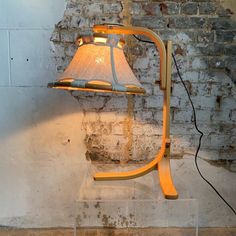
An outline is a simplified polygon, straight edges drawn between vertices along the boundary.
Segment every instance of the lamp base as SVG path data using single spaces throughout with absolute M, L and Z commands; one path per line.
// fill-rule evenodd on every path
M 166 150 L 165 145 L 163 145 L 160 151 L 154 160 L 152 161 L 148 164 L 142 167 L 135 170 L 124 172 L 114 172 L 106 173 L 100 172 L 102 173 L 96 173 L 94 176 L 94 180 L 99 181 L 121 180 L 126 180 L 139 177 L 144 175 L 155 169 L 159 170 L 158 171 L 160 182 L 161 187 L 163 194 L 166 199 L 176 199 L 178 198 L 178 194 L 174 185 L 171 174 L 170 162 L 168 147 Z
M 139 169 L 142 164 L 134 164 L 128 163 L 123 165 L 111 164 L 85 163 L 88 172 L 84 172 L 84 177 L 78 190 L 75 205 L 76 228 L 79 235 L 84 235 L 83 229 L 94 228 L 108 230 L 101 232 L 101 235 L 109 235 L 111 228 L 119 229 L 123 228 L 127 230 L 126 232 L 115 232 L 121 235 L 135 235 L 139 234 L 140 230 L 148 229 L 152 232 L 144 231 L 144 235 L 160 235 L 154 229 L 161 227 L 184 227 L 193 228 L 197 227 L 198 207 L 197 200 L 189 197 L 189 193 L 186 187 L 186 180 L 181 183 L 182 192 L 181 199 L 173 200 L 164 199 L 161 188 L 159 186 L 157 176 L 157 169 L 155 169 L 147 175 L 142 176 L 142 178 L 130 179 L 125 181 L 121 180 L 113 181 L 94 181 L 92 177 L 96 172 L 107 171 L 128 171 L 131 169 Z M 178 169 L 179 164 L 184 160 L 176 160 L 172 168 Z M 182 176 L 176 176 L 176 181 L 180 180 Z M 189 232 L 188 236 L 197 234 Z M 134 233 L 132 229 L 138 229 Z M 96 235 L 97 230 L 94 230 Z

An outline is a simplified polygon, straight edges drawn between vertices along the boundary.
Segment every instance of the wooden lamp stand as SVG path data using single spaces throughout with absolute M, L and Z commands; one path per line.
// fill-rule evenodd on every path
M 159 52 L 160 56 L 160 87 L 163 91 L 164 95 L 163 110 L 163 127 L 162 144 L 161 148 L 159 152 L 156 156 L 151 162 L 144 166 L 135 170 L 124 172 L 95 173 L 94 179 L 98 181 L 111 180 L 124 180 L 139 177 L 146 174 L 155 169 L 157 169 L 159 175 L 160 183 L 165 199 L 177 199 L 178 195 L 171 176 L 170 161 L 170 98 L 171 76 L 171 64 L 172 59 L 171 55 L 172 49 L 172 41 L 167 41 L 165 45 L 164 43 L 157 34 L 150 30 L 145 28 L 140 27 L 136 27 L 107 25 L 97 25 L 92 28 L 95 33 L 110 34 L 120 34 L 139 35 L 143 35 L 149 37 L 155 44 Z

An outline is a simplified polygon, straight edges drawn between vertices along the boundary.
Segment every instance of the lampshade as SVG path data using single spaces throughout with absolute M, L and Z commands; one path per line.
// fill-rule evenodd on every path
M 50 83 L 49 82 L 48 87 L 67 90 L 82 90 L 100 92 L 129 93 L 132 94 L 142 94 L 146 92 L 133 73 L 125 57 L 123 50 L 124 40 L 122 40 L 116 35 L 110 35 L 106 36 L 102 35 L 95 35 L 80 38 L 78 41 L 79 46 L 72 60 L 64 72 L 56 82 Z

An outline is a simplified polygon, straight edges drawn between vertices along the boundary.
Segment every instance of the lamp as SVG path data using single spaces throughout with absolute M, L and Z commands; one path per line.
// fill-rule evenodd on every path
M 157 168 L 159 174 L 160 184 L 165 198 L 170 199 L 178 199 L 178 194 L 172 181 L 170 165 L 170 103 L 171 69 L 171 60 L 172 42 L 167 40 L 166 45 L 157 34 L 150 30 L 142 27 L 107 25 L 95 25 L 93 28 L 94 36 L 80 38 L 78 42 L 79 47 L 68 67 L 55 83 L 49 83 L 47 87 L 69 90 L 79 90 L 101 92 L 126 93 L 131 94 L 143 94 L 146 92 L 134 75 L 125 58 L 123 51 L 123 47 L 124 41 L 120 35 L 143 35 L 148 37 L 155 43 L 160 55 L 160 87 L 164 94 L 163 111 L 163 126 L 162 145 L 160 150 L 152 161 L 143 167 L 131 171 L 123 172 L 99 173 L 94 175 L 94 180 L 122 180 L 134 178 L 144 175 Z

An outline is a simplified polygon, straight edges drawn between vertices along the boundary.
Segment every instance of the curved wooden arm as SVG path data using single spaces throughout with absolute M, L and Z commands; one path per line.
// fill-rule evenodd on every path
M 149 37 L 155 44 L 159 52 L 160 56 L 160 88 L 164 90 L 166 87 L 166 49 L 164 43 L 158 35 L 154 32 L 153 31 L 146 28 L 140 27 L 126 26 L 106 25 L 95 25 L 92 30 L 96 33 L 109 34 L 126 34 L 130 35 L 134 34 L 143 35 Z
M 161 40 L 159 36 L 152 31 L 148 29 L 140 27 L 117 26 L 109 25 L 97 25 L 92 28 L 95 33 L 110 34 L 137 34 L 144 35 L 150 38 L 155 44 L 160 54 L 160 88 L 164 90 L 163 113 L 163 125 L 162 146 L 160 152 L 156 155 L 155 159 L 148 164 L 138 169 L 130 171 L 124 172 L 98 173 L 94 175 L 94 180 L 118 180 L 134 178 L 138 177 L 147 173 L 157 167 L 159 172 L 160 182 L 164 196 L 168 199 L 178 199 L 178 194 L 172 180 L 170 166 L 170 159 L 169 161 L 170 153 L 170 97 L 171 75 L 171 57 L 172 45 L 171 41 L 167 41 L 167 50 L 162 40 Z
M 136 178 L 146 174 L 153 170 L 162 159 L 164 155 L 166 149 L 165 145 L 166 146 L 164 142 L 158 154 L 154 157 L 156 158 L 146 165 L 140 168 L 133 170 L 125 172 L 115 172 L 97 173 L 94 175 L 94 179 L 97 180 L 119 180 Z

